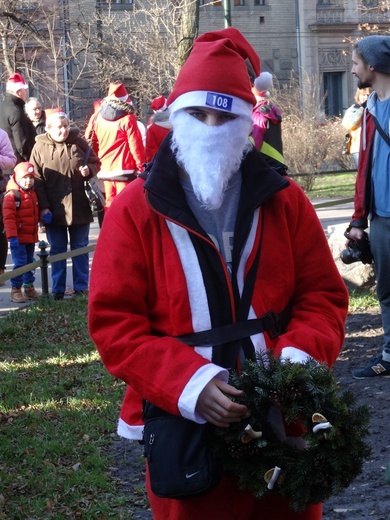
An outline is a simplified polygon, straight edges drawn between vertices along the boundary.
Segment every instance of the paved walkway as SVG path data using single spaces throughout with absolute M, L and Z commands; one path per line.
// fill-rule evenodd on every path
M 352 213 L 353 203 L 345 203 L 337 206 L 320 208 L 317 209 L 317 213 L 322 223 L 324 229 L 327 234 L 329 227 L 340 224 L 345 224 L 346 228 Z M 10 291 L 11 285 L 9 279 L 2 288 L 0 286 L 0 317 L 6 315 L 9 311 L 24 308 L 28 306 L 30 302 L 23 304 L 17 304 L 10 301 Z M 99 233 L 99 226 L 95 217 L 95 221 L 91 226 L 89 238 L 89 245 L 96 244 Z M 72 280 L 71 259 L 67 260 L 67 288 L 72 290 Z M 36 278 L 35 285 L 36 289 L 41 293 L 41 272 L 38 268 L 35 273 Z M 10 253 L 7 258 L 7 273 L 12 269 L 12 261 Z M 51 286 L 51 281 L 50 264 L 48 273 L 49 279 L 49 293 Z M 39 234 L 39 240 L 46 240 L 46 234 Z M 89 256 L 91 265 L 93 252 Z M 315 203 L 320 203 L 325 201 L 320 200 L 316 200 Z M 72 295 L 66 296 L 66 298 Z M 39 251 L 38 247 L 36 250 Z
M 3 316 L 12 310 L 16 310 L 27 307 L 30 303 L 20 304 L 15 303 L 10 300 L 11 282 L 8 280 L 5 285 L 0 287 L 0 317 Z M 95 217 L 95 220 L 91 225 L 89 237 L 89 245 L 97 244 L 96 243 L 99 233 L 99 226 Z M 72 290 L 73 286 L 72 279 L 72 259 L 67 259 L 67 292 Z M 42 289 L 41 278 L 41 270 L 36 268 L 35 275 L 35 287 L 40 294 Z M 9 250 L 8 254 L 6 268 L 7 273 L 11 271 L 13 265 L 11 255 Z M 49 283 L 49 293 L 51 290 L 51 268 L 49 263 L 48 273 Z M 39 241 L 43 240 L 47 241 L 45 234 L 39 234 Z M 90 266 L 93 256 L 93 252 L 89 254 Z M 71 297 L 71 294 L 66 294 L 64 298 Z M 40 248 L 36 247 L 36 252 L 38 252 Z M 47 250 L 49 253 L 49 246 Z M 36 258 L 38 260 L 37 255 Z

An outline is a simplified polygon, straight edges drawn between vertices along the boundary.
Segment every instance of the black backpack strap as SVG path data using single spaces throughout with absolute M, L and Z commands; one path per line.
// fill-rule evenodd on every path
M 390 137 L 383 129 L 379 123 L 376 117 L 371 114 L 377 130 L 386 143 L 390 146 Z

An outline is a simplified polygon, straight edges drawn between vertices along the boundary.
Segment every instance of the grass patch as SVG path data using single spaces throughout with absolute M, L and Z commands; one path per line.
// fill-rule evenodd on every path
M 116 439 L 115 427 L 125 385 L 110 376 L 102 365 L 97 352 L 88 334 L 86 321 L 87 305 L 86 297 L 71 300 L 57 301 L 43 299 L 24 310 L 11 313 L 0 321 L 0 519 L 57 520 L 72 518 L 89 520 L 114 518 L 118 520 L 130 520 L 137 517 L 140 507 L 148 507 L 144 489 L 137 478 L 142 473 L 143 461 L 139 461 L 141 467 L 129 469 L 129 480 L 135 478 L 135 488 L 125 494 L 119 489 L 123 486 L 113 475 L 111 468 L 115 463 L 108 449 Z M 378 306 L 375 296 L 367 292 L 351 292 L 350 309 L 354 311 Z
M 355 181 L 356 177 L 356 172 L 350 173 L 338 173 L 322 174 L 316 175 L 313 187 L 307 194 L 310 199 L 321 198 L 333 198 L 352 197 L 354 194 Z M 293 178 L 299 182 L 300 180 L 299 176 Z
M 85 297 L 70 300 L 58 301 L 43 299 L 24 310 L 13 312 L 0 320 L 0 507 L 0 519 L 65 519 L 69 518 L 100 519 L 112 518 L 128 520 L 132 518 L 132 501 L 139 498 L 118 493 L 118 483 L 110 471 L 114 463 L 107 448 L 116 440 L 115 429 L 125 384 L 114 379 L 107 373 L 89 336 L 87 328 L 87 301 Z
M 355 290 L 350 292 L 349 308 L 351 312 L 362 311 L 370 309 L 370 310 L 377 309 L 379 313 L 379 304 L 375 293 L 373 293 L 367 290 Z

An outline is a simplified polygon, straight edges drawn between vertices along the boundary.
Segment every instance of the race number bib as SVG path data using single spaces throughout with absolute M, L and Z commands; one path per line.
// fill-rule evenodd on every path
M 211 92 L 207 92 L 206 101 L 206 106 L 219 110 L 231 111 L 232 109 L 233 97 Z

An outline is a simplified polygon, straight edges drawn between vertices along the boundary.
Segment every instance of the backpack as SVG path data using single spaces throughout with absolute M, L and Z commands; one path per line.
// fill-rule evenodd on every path
M 6 194 L 12 192 L 14 196 L 15 200 L 16 209 L 18 210 L 20 206 L 21 196 L 19 191 L 17 190 L 9 190 L 0 194 L 0 232 L 4 232 L 3 215 L 3 201 Z

